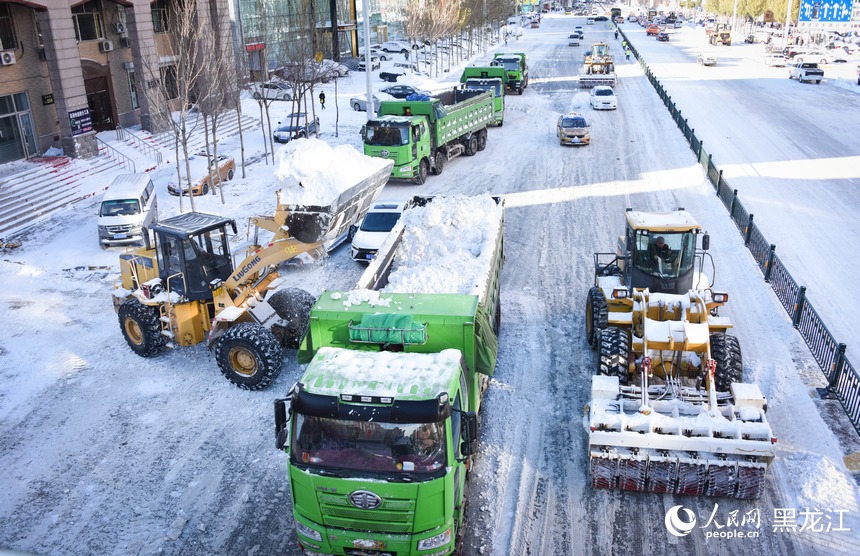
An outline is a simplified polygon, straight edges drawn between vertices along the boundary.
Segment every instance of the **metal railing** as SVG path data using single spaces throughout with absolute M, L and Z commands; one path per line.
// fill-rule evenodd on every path
M 131 173 L 136 173 L 136 166 L 134 161 L 130 158 L 123 154 L 100 139 L 96 136 L 97 147 L 98 145 L 99 154 L 118 161 L 124 168 L 130 170 Z
M 792 321 L 793 325 L 804 340 L 822 372 L 828 381 L 828 386 L 821 392 L 823 397 L 832 397 L 839 400 L 858 433 L 860 433 L 860 374 L 845 356 L 846 344 L 837 341 L 820 316 L 806 297 L 806 287 L 799 285 L 776 254 L 776 245 L 769 243 L 755 223 L 754 216 L 741 203 L 736 189 L 732 189 L 703 146 L 703 142 L 699 139 L 665 89 L 635 48 L 628 40 L 628 45 L 657 93 L 663 101 L 693 151 L 720 199 L 744 238 L 747 246 L 764 276 Z
M 148 144 L 142 139 L 136 136 L 135 134 L 119 125 L 116 125 L 116 135 L 118 140 L 129 141 L 137 147 L 141 149 L 144 154 L 155 162 L 158 167 L 162 166 L 163 160 L 162 154 L 159 150 Z

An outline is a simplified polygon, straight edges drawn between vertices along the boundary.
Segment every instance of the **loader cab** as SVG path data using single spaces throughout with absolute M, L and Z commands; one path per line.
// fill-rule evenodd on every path
M 666 213 L 646 213 L 628 210 L 625 242 L 624 246 L 629 264 L 625 276 L 626 286 L 630 289 L 648 288 L 651 292 L 679 294 L 684 293 L 691 289 L 694 281 L 697 237 L 701 232 L 701 228 L 686 211 L 677 211 Z
M 175 293 L 191 301 L 213 299 L 210 285 L 213 280 L 226 281 L 232 273 L 232 262 L 227 233 L 227 224 L 231 225 L 233 233 L 236 233 L 236 224 L 232 219 L 200 213 L 186 213 L 162 221 L 151 227 L 156 243 L 155 247 L 160 277 L 171 293 Z

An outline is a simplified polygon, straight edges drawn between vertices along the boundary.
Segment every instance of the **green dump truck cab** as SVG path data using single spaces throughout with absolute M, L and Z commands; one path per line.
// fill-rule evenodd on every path
M 495 121 L 493 93 L 481 90 L 451 89 L 426 100 L 385 101 L 380 104 L 377 117 L 361 128 L 365 155 L 390 159 L 394 161 L 391 177 L 414 180 L 419 185 L 425 183 L 428 173 L 441 174 L 446 162 L 462 154 L 472 156 L 485 148 L 487 139 L 487 125 Z
M 354 291 L 325 291 L 312 307 L 308 329 L 299 351 L 299 362 L 309 362 L 304 374 L 285 398 L 275 400 L 276 447 L 288 455 L 288 470 L 297 535 L 302 549 L 314 553 L 342 555 L 352 554 L 447 555 L 458 549 L 463 534 L 466 482 L 477 452 L 478 430 L 477 415 L 488 379 L 494 371 L 498 348 L 499 283 L 503 259 L 503 199 L 493 198 L 495 221 L 485 231 L 485 244 L 475 276 L 481 276 L 472 293 L 390 293 L 386 288 L 393 264 L 409 218 L 403 216 L 362 278 Z M 442 203 L 432 198 L 416 198 L 414 212 L 429 203 Z
M 464 89 L 481 90 L 490 91 L 493 95 L 494 121 L 497 126 L 502 126 L 504 122 L 505 98 L 504 92 L 505 88 L 502 79 L 498 78 L 483 79 L 481 78 L 468 78 L 463 86 Z
M 493 58 L 492 65 L 504 67 L 508 77 L 508 81 L 506 85 L 507 90 L 521 95 L 528 84 L 528 72 L 527 57 L 525 53 L 496 53 Z

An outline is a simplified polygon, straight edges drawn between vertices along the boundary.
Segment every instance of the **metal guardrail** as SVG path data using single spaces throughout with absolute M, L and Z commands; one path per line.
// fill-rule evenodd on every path
M 97 147 L 98 145 L 99 154 L 118 161 L 125 169 L 130 169 L 131 173 L 136 173 L 136 166 L 134 161 L 106 143 L 97 137 L 96 136 Z
M 628 45 L 657 93 L 661 98 L 704 169 L 708 178 L 726 209 L 745 239 L 745 243 L 762 271 L 765 281 L 769 283 L 828 381 L 828 387 L 821 389 L 822 397 L 831 397 L 839 400 L 856 430 L 860 435 L 860 373 L 845 356 L 846 344 L 837 341 L 820 316 L 806 297 L 806 288 L 798 284 L 775 253 L 776 245 L 769 243 L 755 223 L 753 214 L 749 213 L 738 198 L 738 190 L 731 188 L 694 132 L 662 85 L 635 48 L 628 40 Z
M 148 144 L 142 139 L 136 136 L 135 134 L 119 125 L 117 125 L 116 130 L 117 139 L 123 141 L 128 140 L 132 142 L 135 146 L 140 148 L 144 154 L 155 162 L 157 166 L 161 166 L 163 162 L 162 154 L 160 151 Z

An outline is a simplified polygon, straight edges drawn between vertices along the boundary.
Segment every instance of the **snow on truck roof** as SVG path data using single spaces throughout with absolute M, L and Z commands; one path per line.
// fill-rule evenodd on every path
M 654 212 L 628 211 L 625 213 L 627 221 L 631 228 L 636 229 L 645 229 L 654 231 L 691 230 L 700 230 L 701 227 L 689 212 L 682 210 L 668 212 Z
M 391 397 L 398 399 L 431 399 L 443 392 L 449 392 L 458 378 L 462 356 L 460 350 L 448 349 L 432 354 L 393 352 L 384 351 L 378 352 L 354 350 L 330 347 L 321 347 L 307 369 L 302 379 L 306 390 L 314 394 L 338 396 L 344 394 Z
M 499 236 L 502 232 L 500 223 L 503 216 L 503 207 L 490 196 L 456 196 L 437 196 L 423 207 L 415 207 L 405 211 L 399 220 L 404 229 L 402 239 L 395 254 L 393 266 L 385 292 L 418 293 L 450 293 L 483 296 Z
M 315 138 L 310 138 L 288 143 L 277 151 L 275 175 L 282 188 L 279 192 L 279 200 L 280 204 L 324 206 L 330 205 L 345 191 L 359 182 L 358 176 L 368 177 L 392 162 L 386 159 L 370 157 L 363 154 L 350 145 L 344 144 L 333 148 L 323 141 Z

